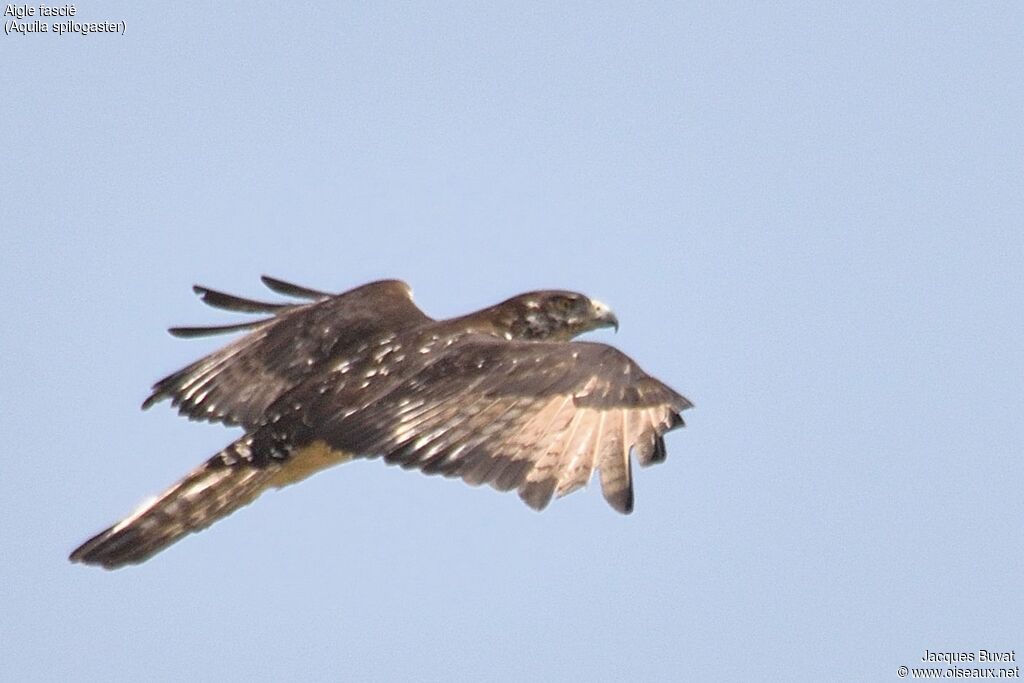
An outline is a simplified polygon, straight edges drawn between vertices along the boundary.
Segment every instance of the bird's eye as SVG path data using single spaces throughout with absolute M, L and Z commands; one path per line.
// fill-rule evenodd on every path
M 555 299 L 555 306 L 557 310 L 562 311 L 567 311 L 571 309 L 573 305 L 573 301 L 566 297 L 559 297 Z

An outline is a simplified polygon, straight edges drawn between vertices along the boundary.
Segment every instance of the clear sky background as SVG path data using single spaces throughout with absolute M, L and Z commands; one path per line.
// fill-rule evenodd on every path
M 82 2 L 76 19 L 126 21 L 126 35 L 0 35 L 0 287 L 0 435 L 0 678 L 7 680 L 659 680 L 889 680 L 928 650 L 1024 649 L 1022 380 L 1024 376 L 1024 49 L 1024 11 L 1018 3 L 682 4 L 325 4 Z M 595 333 L 697 403 L 685 428 L 668 436 L 669 461 L 636 474 L 637 511 L 626 518 L 607 508 L 595 484 L 535 514 L 512 495 L 361 461 L 281 491 L 144 564 L 112 573 L 67 563 L 67 552 L 235 438 L 238 431 L 186 422 L 165 405 L 139 412 L 150 383 L 212 349 L 223 339 L 176 341 L 164 327 L 235 320 L 201 305 L 188 289 L 194 282 L 255 297 L 261 272 L 338 292 L 381 276 L 406 279 L 424 310 L 438 318 L 467 312 L 531 288 L 571 288 L 602 299 L 618 312 L 622 331 Z

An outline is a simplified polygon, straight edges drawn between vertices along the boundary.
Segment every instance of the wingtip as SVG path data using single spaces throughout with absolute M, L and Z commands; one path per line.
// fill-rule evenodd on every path
M 695 407 L 693 402 L 686 397 L 679 394 L 674 402 L 674 406 L 677 412 L 681 412 Z
M 634 508 L 634 495 L 632 485 L 624 489 L 610 493 L 604 495 L 606 502 L 616 511 L 627 516 L 632 513 Z
M 633 514 L 634 509 L 634 498 L 631 491 L 628 501 L 625 502 L 622 508 L 617 510 L 622 514 L 627 515 Z
M 73 564 L 80 564 L 85 565 L 96 564 L 88 559 L 87 548 L 88 542 L 77 548 L 68 555 L 68 561 Z
M 328 293 L 288 282 L 265 274 L 260 276 L 261 282 L 268 288 L 277 293 L 287 296 L 317 301 L 332 296 Z
M 68 559 L 70 563 L 101 567 L 107 570 L 115 569 L 125 565 L 125 562 L 118 562 L 110 556 L 110 544 L 116 527 L 111 527 L 89 539 L 69 554 Z
M 532 509 L 539 512 L 545 509 L 550 503 L 553 497 L 557 483 L 557 478 L 550 478 L 537 481 L 528 481 L 522 484 L 518 489 L 519 497 Z
M 258 326 L 272 321 L 275 317 L 270 317 L 261 319 L 226 325 L 204 326 L 178 326 L 172 327 L 167 330 L 169 334 L 177 338 L 182 338 L 189 339 L 224 334 L 228 334 L 243 331 L 248 331 Z
M 685 421 L 679 412 L 672 411 L 670 415 L 670 420 L 669 427 L 666 431 L 674 429 L 680 427 L 685 427 Z

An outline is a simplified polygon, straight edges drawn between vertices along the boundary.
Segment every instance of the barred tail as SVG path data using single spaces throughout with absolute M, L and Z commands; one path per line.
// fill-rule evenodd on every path
M 109 569 L 140 563 L 189 534 L 203 529 L 256 499 L 271 483 L 280 466 L 274 463 L 261 467 L 253 466 L 246 458 L 252 440 L 252 436 L 245 436 L 227 447 L 169 489 L 155 500 L 144 504 L 130 516 L 84 543 L 70 555 L 70 561 L 99 565 Z

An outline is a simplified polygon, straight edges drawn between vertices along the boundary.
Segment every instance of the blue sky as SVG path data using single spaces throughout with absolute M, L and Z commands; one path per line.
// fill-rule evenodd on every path
M 78 20 L 125 20 L 126 35 L 0 36 L 3 148 L 0 175 L 1 434 L 7 439 L 0 488 L 0 677 L 12 680 L 396 680 L 892 680 L 926 650 L 1024 649 L 1021 381 L 1024 376 L 1022 8 L 1010 3 L 699 4 L 333 4 L 295 9 L 270 4 L 110 3 L 78 4 Z M 636 474 L 636 512 L 625 518 L 608 509 L 594 484 L 536 514 L 511 496 L 361 461 L 277 493 L 141 566 L 111 573 L 67 563 L 67 552 L 235 438 L 237 431 L 186 422 L 164 405 L 138 412 L 150 383 L 214 348 L 219 340 L 179 341 L 162 332 L 166 326 L 226 321 L 191 295 L 192 283 L 257 296 L 261 272 L 336 292 L 382 276 L 406 279 L 428 314 L 460 314 L 532 288 L 569 287 L 610 303 L 623 327 L 589 337 L 614 344 L 696 403 L 685 428 L 668 436 L 669 461 Z

